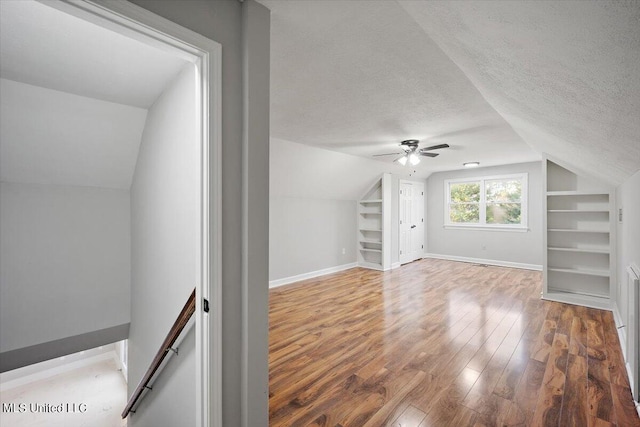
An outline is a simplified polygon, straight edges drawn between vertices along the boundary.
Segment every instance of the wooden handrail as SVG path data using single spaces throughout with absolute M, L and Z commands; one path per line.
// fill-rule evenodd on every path
M 122 414 L 122 419 L 126 418 L 140 398 L 143 392 L 162 363 L 168 353 L 186 325 L 195 311 L 195 287 L 182 310 L 178 316 L 145 374 L 129 400 Z

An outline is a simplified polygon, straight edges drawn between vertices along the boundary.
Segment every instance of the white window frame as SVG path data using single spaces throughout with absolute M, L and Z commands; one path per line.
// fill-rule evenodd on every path
M 449 229 L 468 229 L 498 231 L 515 231 L 524 232 L 528 231 L 528 173 L 518 173 L 518 174 L 457 178 L 444 181 L 444 228 Z M 514 179 L 520 180 L 522 184 L 521 197 L 521 224 L 486 224 L 486 181 L 497 180 L 512 180 Z M 475 183 L 480 182 L 479 223 L 455 223 L 450 221 L 450 188 L 451 184 L 467 183 Z

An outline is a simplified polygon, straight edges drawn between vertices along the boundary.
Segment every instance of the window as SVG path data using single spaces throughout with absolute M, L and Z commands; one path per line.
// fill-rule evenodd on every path
M 493 229 L 514 229 L 527 230 L 527 174 L 510 175 L 449 180 L 445 180 L 445 227 L 467 227 Z

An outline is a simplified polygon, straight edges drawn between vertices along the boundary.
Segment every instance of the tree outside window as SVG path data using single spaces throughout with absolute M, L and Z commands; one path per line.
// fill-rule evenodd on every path
M 474 226 L 492 228 L 526 228 L 526 208 L 527 174 L 476 178 L 465 180 L 451 180 L 445 181 L 446 208 L 445 217 L 445 225 Z
M 512 179 L 510 180 L 489 180 L 485 181 L 486 206 L 486 224 L 521 224 L 521 205 L 522 183 L 520 180 Z
M 463 183 L 450 184 L 450 207 L 449 214 L 451 222 L 458 223 L 478 223 L 480 218 L 480 182 L 467 182 Z

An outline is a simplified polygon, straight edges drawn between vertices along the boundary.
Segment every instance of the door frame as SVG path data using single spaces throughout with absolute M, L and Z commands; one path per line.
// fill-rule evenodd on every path
M 422 185 L 423 193 L 425 189 L 425 183 L 420 181 L 415 181 L 403 179 L 399 179 L 398 190 L 398 261 L 400 265 L 415 261 L 424 257 L 424 245 L 426 242 L 425 236 L 424 238 L 426 227 L 426 222 L 423 222 L 422 238 L 423 242 L 423 250 L 422 255 L 419 256 L 410 260 L 402 260 L 402 254 L 400 254 L 401 246 L 401 232 L 400 228 L 401 206 L 401 197 L 402 185 L 405 184 L 417 185 L 418 184 Z M 422 208 L 423 214 L 423 221 L 426 216 L 426 210 L 424 206 L 424 193 L 423 196 L 423 204 Z
M 221 104 L 222 74 L 222 46 L 216 42 L 127 1 L 89 0 L 36 0 L 87 21 L 181 57 L 196 66 L 197 133 L 199 137 L 200 157 L 199 204 L 198 233 L 200 237 L 197 270 L 195 323 L 196 331 L 196 426 L 201 427 L 222 427 L 222 374 L 221 233 L 222 229 L 221 216 L 222 194 L 221 154 L 222 126 Z M 203 299 L 209 300 L 209 314 L 203 311 Z

